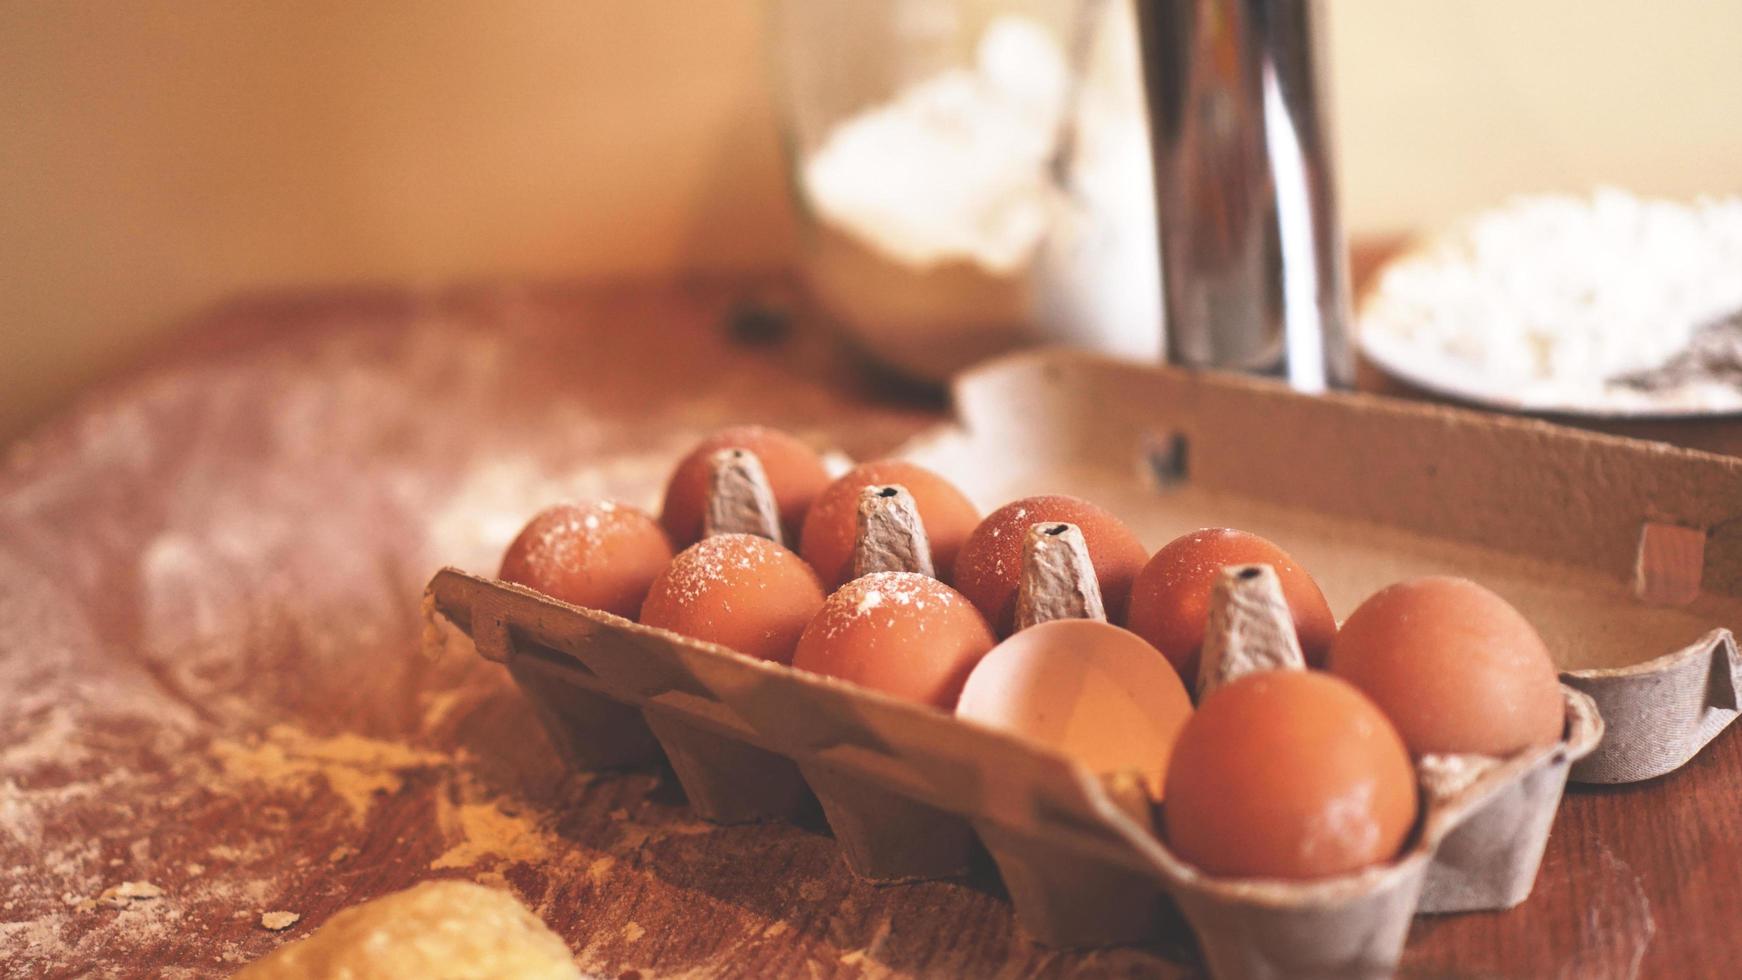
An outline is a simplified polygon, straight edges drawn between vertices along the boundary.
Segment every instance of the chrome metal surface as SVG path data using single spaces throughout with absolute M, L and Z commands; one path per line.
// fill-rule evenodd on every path
M 1276 374 L 1303 391 L 1352 385 L 1348 275 L 1327 129 L 1312 0 L 1138 0 L 1156 179 L 1169 361 L 1187 366 Z

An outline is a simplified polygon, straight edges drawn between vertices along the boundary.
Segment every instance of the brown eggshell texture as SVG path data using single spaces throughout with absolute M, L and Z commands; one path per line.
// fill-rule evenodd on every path
M 1221 570 L 1231 565 L 1266 564 L 1273 567 L 1278 575 L 1308 665 L 1322 668 L 1337 628 L 1334 617 L 1318 584 L 1292 557 L 1266 538 L 1231 528 L 1205 528 L 1180 536 L 1161 548 L 1144 567 L 1134 582 L 1127 621 L 1130 628 L 1163 652 L 1189 682 L 1195 682 L 1212 593 Z
M 691 450 L 676 467 L 666 487 L 660 521 L 675 546 L 686 546 L 700 540 L 711 479 L 710 457 L 722 449 L 743 449 L 753 453 L 764 468 L 779 511 L 783 532 L 787 542 L 797 542 L 807 510 L 815 497 L 830 481 L 820 456 L 794 437 L 774 429 L 757 426 L 739 426 L 716 431 Z
M 558 504 L 538 513 L 511 543 L 504 556 L 499 577 L 569 603 L 632 618 L 636 615 L 652 583 L 672 558 L 672 548 L 660 527 L 650 516 L 634 508 L 611 502 L 586 501 Z
M 1415 773 L 1403 742 L 1381 711 L 1352 685 L 1326 674 L 1301 669 L 1252 673 L 1214 691 L 1201 703 L 1180 734 L 1168 772 L 1164 818 L 1167 844 L 1183 859 L 1214 877 L 1312 879 L 1355 871 L 1396 857 L 1416 822 L 1418 799 Z
M 1079 762 L 1099 775 L 1135 771 L 1143 777 L 1152 796 L 1159 798 L 1164 790 L 1167 765 L 1180 730 L 1193 711 L 1190 699 L 1174 668 L 1152 647 L 1129 631 L 1107 623 L 1083 619 L 1060 619 L 1032 626 L 1003 641 L 981 660 L 970 675 L 955 710 L 959 716 L 1039 742 Z
M 814 501 L 804 521 L 800 551 L 827 587 L 837 587 L 850 579 L 860 492 L 866 487 L 892 485 L 904 486 L 913 497 L 930 545 L 933 564 L 939 578 L 950 582 L 957 554 L 980 518 L 978 510 L 959 489 L 940 476 L 915 464 L 894 459 L 861 464 L 830 484 Z
M 796 554 L 767 539 L 744 534 L 726 534 L 707 538 L 678 554 L 652 585 L 641 613 L 641 622 L 697 639 L 720 644 L 748 655 L 788 664 L 799 637 L 823 604 L 824 594 L 812 571 Z
M 1460 578 L 1432 577 L 1398 583 L 1371 596 L 1348 618 L 1331 649 L 1330 670 L 1360 688 L 1389 715 L 1413 753 L 1471 753 L 1503 757 L 1530 746 L 1554 743 L 1563 735 L 1565 712 L 1557 672 L 1546 646 L 1531 624 L 1503 599 L 1474 582 Z
M 962 595 L 936 579 L 910 572 L 878 572 L 855 579 L 834 593 L 804 631 L 792 663 L 794 667 L 845 680 L 904 699 L 945 709 L 953 709 L 969 672 L 994 645 L 995 637 L 978 612 Z
M 1041 495 L 1018 500 L 997 509 L 976 527 L 963 546 L 956 563 L 955 586 L 973 602 L 1002 636 L 1013 630 L 1016 599 L 1021 573 L 1024 540 L 1031 525 L 1037 523 L 1068 522 L 1081 528 L 1096 573 L 1108 617 L 1117 623 L 1123 619 L 1133 580 L 1148 556 L 1140 540 L 1111 513 L 1087 501 L 1064 495 Z

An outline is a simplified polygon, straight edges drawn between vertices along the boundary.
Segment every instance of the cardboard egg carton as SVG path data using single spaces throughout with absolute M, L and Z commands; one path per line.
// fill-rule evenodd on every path
M 1154 831 L 1148 799 L 1127 778 L 1098 776 L 1054 752 L 952 716 L 448 568 L 431 580 L 426 604 L 472 636 L 482 655 L 508 664 L 570 764 L 589 769 L 637 765 L 665 756 L 701 817 L 730 822 L 790 817 L 819 799 L 849 866 L 869 879 L 899 881 L 964 873 L 982 844 L 994 856 L 1024 927 L 1040 941 L 1071 947 L 1155 939 L 1169 902 L 1185 914 L 1215 976 L 1382 975 L 1394 968 L 1414 913 L 1506 908 L 1526 898 L 1570 767 L 1599 779 L 1636 778 L 1679 765 L 1734 714 L 1735 647 L 1723 625 L 1742 607 L 1742 533 L 1725 525 L 1742 506 L 1742 462 L 1544 426 L 1356 396 L 1305 398 L 1264 382 L 1121 365 L 1073 354 L 1020 355 L 967 376 L 956 389 L 962 422 L 910 445 L 906 455 L 954 479 L 984 507 L 1037 491 L 1077 493 L 1113 509 L 1153 546 L 1200 525 L 1235 525 L 1280 541 L 1317 577 L 1337 613 L 1398 578 L 1430 573 L 1468 574 L 1504 595 L 1537 624 L 1565 669 L 1568 724 L 1562 742 L 1500 761 L 1442 760 L 1424 765 L 1424 817 L 1398 859 L 1351 875 L 1306 883 L 1207 878 L 1171 853 Z M 1710 527 L 1692 561 L 1685 534 L 1665 546 L 1648 527 Z M 1697 642 L 1663 642 L 1691 631 Z
M 1424 792 L 1425 815 L 1406 853 L 1393 862 L 1349 876 L 1312 882 L 1228 881 L 1206 877 L 1172 854 L 1154 832 L 1149 803 L 1140 786 L 1096 775 L 1051 751 L 945 713 L 554 600 L 521 587 L 445 568 L 430 583 L 431 607 L 474 638 L 482 655 L 508 665 L 571 762 L 589 768 L 641 764 L 658 744 L 699 816 L 724 823 L 791 818 L 819 799 L 848 864 L 861 876 L 884 883 L 967 874 L 981 844 L 993 855 L 1025 930 L 1048 945 L 1083 947 L 1158 939 L 1171 900 L 1189 920 L 1214 974 L 1224 977 L 1385 973 L 1396 963 L 1414 912 L 1508 907 L 1528 894 L 1570 762 L 1591 749 L 1602 728 L 1588 697 L 1567 689 L 1569 727 L 1563 742 L 1499 762 L 1446 793 Z

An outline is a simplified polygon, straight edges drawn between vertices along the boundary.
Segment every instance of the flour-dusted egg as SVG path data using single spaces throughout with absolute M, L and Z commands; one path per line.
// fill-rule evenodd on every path
M 833 593 L 804 631 L 792 661 L 794 667 L 845 680 L 904 699 L 945 709 L 953 708 L 968 674 L 996 641 L 979 612 L 962 595 L 936 579 L 913 572 L 876 572 L 854 580 Z
M 800 635 L 824 603 L 824 594 L 811 569 L 795 553 L 765 538 L 741 534 L 723 534 L 705 539 L 679 553 L 653 583 L 641 611 L 641 623 L 722 645 L 748 655 L 782 663 L 790 662 Z
M 1164 822 L 1167 844 L 1184 860 L 1213 876 L 1311 879 L 1351 872 L 1396 857 L 1417 819 L 1418 796 L 1415 772 L 1401 738 L 1380 709 L 1352 685 L 1328 674 L 1303 670 L 1275 670 L 1249 674 L 1215 690 L 1202 701 L 1179 735 L 1167 774 Z
M 540 512 L 527 524 L 506 551 L 498 577 L 573 604 L 628 617 L 635 617 L 652 583 L 672 558 L 672 547 L 657 522 L 636 508 L 607 501 L 585 501 L 558 504 Z
M 1022 571 L 1023 547 L 1029 528 L 1036 523 L 1057 522 L 1077 525 L 1086 542 L 1109 620 L 1122 622 L 1132 582 L 1148 556 L 1139 539 L 1111 513 L 1089 502 L 1065 495 L 1042 495 L 1017 500 L 993 512 L 972 531 L 957 557 L 954 585 L 978 607 L 1001 636 L 1013 631 L 1017 593 Z
M 1370 597 L 1348 618 L 1331 649 L 1329 670 L 1360 688 L 1389 715 L 1413 753 L 1471 753 L 1502 757 L 1533 745 L 1550 744 L 1562 737 L 1565 713 L 1557 672 L 1546 646 L 1531 624 L 1503 599 L 1469 579 L 1430 577 L 1393 584 Z
M 1302 650 L 1309 666 L 1323 667 L 1337 625 L 1317 581 L 1281 548 L 1261 536 L 1230 528 L 1205 528 L 1180 536 L 1160 549 L 1143 568 L 1133 585 L 1127 622 L 1130 628 L 1162 651 L 1188 681 L 1196 678 L 1212 592 L 1220 571 L 1230 565 L 1267 564 L 1275 569 L 1295 624 Z
M 859 494 L 864 488 L 883 485 L 905 486 L 915 501 L 930 547 L 934 568 L 939 578 L 950 582 L 958 551 L 981 517 L 977 509 L 960 490 L 936 473 L 906 461 L 884 460 L 859 465 L 830 484 L 814 501 L 804 522 L 799 552 L 814 568 L 827 587 L 837 587 L 850 579 L 856 532 Z
M 811 501 L 830 482 L 823 462 L 816 452 L 785 432 L 758 426 L 741 426 L 724 429 L 710 435 L 689 452 L 677 466 L 666 487 L 660 521 L 674 544 L 681 547 L 694 543 L 702 536 L 704 516 L 710 489 L 711 457 L 722 449 L 743 449 L 755 455 L 764 471 L 778 507 L 782 528 L 788 542 L 796 542 Z
M 1034 625 L 1003 641 L 981 660 L 969 676 L 956 708 L 957 715 L 1042 743 L 1078 761 L 1098 774 L 1138 771 L 1154 798 L 1163 794 L 1168 762 L 1179 732 L 1193 711 L 1190 699 L 1175 670 L 1152 646 L 1128 631 L 1107 623 L 1084 619 L 1060 619 Z

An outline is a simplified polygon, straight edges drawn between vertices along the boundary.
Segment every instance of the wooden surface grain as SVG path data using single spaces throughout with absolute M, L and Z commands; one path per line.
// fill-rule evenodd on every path
M 1017 932 L 994 877 L 885 888 L 854 881 L 821 826 L 711 827 L 692 819 L 671 779 L 656 772 L 594 777 L 565 773 L 505 671 L 456 644 L 436 661 L 419 653 L 421 585 L 444 562 L 492 572 L 502 547 L 532 509 L 567 493 L 651 502 L 667 466 L 698 433 L 727 421 L 764 421 L 859 457 L 874 455 L 943 417 L 939 401 L 859 372 L 816 331 L 730 315 L 754 287 L 736 282 L 587 288 L 470 288 L 417 294 L 381 291 L 256 299 L 214 311 L 158 356 L 94 393 L 0 459 L 0 975 L 14 976 L 221 976 L 349 905 L 429 877 L 462 876 L 507 886 L 567 940 L 584 970 L 597 976 L 1164 976 L 1196 973 L 1188 942 L 1083 953 L 1039 950 Z M 1562 807 L 1533 897 L 1514 912 L 1418 918 L 1403 969 L 1410 976 L 1741 976 L 1742 738 L 1732 730 L 1674 775 L 1633 787 L 1572 789 Z M 301 916 L 281 933 L 259 924 L 269 910 Z

